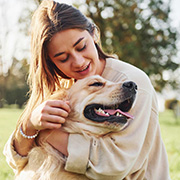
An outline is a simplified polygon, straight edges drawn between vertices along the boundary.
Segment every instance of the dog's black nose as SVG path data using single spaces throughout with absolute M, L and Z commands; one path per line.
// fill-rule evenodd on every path
M 122 86 L 124 88 L 126 88 L 130 90 L 137 90 L 137 86 L 134 82 L 130 81 L 126 82 L 124 82 Z

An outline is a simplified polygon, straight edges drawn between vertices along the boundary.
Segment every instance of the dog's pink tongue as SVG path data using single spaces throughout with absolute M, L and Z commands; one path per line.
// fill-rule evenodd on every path
M 118 112 L 123 115 L 127 117 L 128 118 L 134 119 L 134 117 L 128 113 L 126 112 L 124 112 L 119 109 L 114 110 L 112 109 L 108 109 L 104 110 L 105 112 L 111 115 L 113 115 L 117 113 Z

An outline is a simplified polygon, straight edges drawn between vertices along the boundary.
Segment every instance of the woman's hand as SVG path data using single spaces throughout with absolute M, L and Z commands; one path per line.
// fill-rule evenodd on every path
M 30 136 L 34 135 L 37 131 L 38 130 L 55 130 L 60 128 L 65 121 L 65 119 L 68 115 L 70 111 L 70 107 L 68 101 L 56 100 L 49 100 L 44 102 L 38 106 L 32 111 L 30 119 L 26 122 L 22 124 L 22 130 L 25 134 Z M 23 155 L 21 156 L 26 156 L 32 147 L 33 147 L 34 139 L 29 139 L 25 138 L 21 135 L 19 131 L 17 131 L 15 135 L 14 143 L 14 147 L 18 154 Z M 58 133 L 61 139 L 61 144 L 57 144 L 58 145 L 57 149 L 64 154 L 67 155 L 68 134 L 63 132 Z M 54 143 L 58 142 L 56 140 L 52 140 L 52 145 L 51 143 L 51 139 L 49 139 L 49 143 L 56 148 L 56 144 Z
M 29 121 L 27 125 L 28 129 L 35 130 L 56 129 L 59 129 L 65 121 L 65 119 L 68 115 L 70 111 L 70 107 L 68 101 L 56 100 L 48 100 L 39 105 L 38 107 L 34 109 L 32 113 Z

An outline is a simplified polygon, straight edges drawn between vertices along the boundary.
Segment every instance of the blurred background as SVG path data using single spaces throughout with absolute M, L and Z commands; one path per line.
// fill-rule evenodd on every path
M 116 55 L 120 59 L 130 63 L 138 67 L 147 73 L 151 80 L 159 96 L 159 110 L 163 112 L 165 108 L 171 108 L 177 104 L 180 99 L 180 70 L 179 66 L 180 62 L 180 12 L 178 8 L 180 5 L 180 0 L 110 0 L 112 1 L 106 0 L 81 0 L 77 1 L 73 0 L 60 0 L 60 2 L 65 2 L 69 4 L 73 4 L 81 10 L 85 14 L 94 21 L 101 31 L 102 48 L 108 53 Z M 29 34 L 31 18 L 33 12 L 37 7 L 41 1 L 39 0 L 0 0 L 0 108 L 15 104 L 20 108 L 22 108 L 27 99 L 28 86 L 26 83 L 30 58 L 30 38 Z
M 158 96 L 161 125 L 163 137 L 168 150 L 168 156 L 170 157 L 171 173 L 176 169 L 180 169 L 180 158 L 174 169 L 174 162 L 180 154 L 180 143 L 174 142 L 173 140 L 177 138 L 177 134 L 170 139 L 164 138 L 171 125 L 171 134 L 180 131 L 180 53 L 180 0 L 93 0 L 59 0 L 59 2 L 64 2 L 76 6 L 86 15 L 91 18 L 100 29 L 101 33 L 101 41 L 104 51 L 117 57 L 122 60 L 130 63 L 145 71 L 150 78 L 157 92 Z M 21 113 L 28 98 L 28 89 L 27 80 L 30 57 L 30 38 L 29 34 L 31 18 L 34 11 L 42 0 L 0 0 L 0 110 L 0 121 L 7 119 L 7 114 L 11 112 L 12 116 L 14 109 L 16 109 L 12 125 L 17 119 L 16 115 Z M 180 179 L 180 174 L 175 170 L 177 174 L 172 176 Z M 172 149 L 172 141 L 175 143 Z M 9 107 L 13 110 L 8 111 Z

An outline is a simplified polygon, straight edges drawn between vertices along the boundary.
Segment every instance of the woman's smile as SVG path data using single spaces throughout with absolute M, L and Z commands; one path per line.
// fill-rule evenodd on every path
M 77 71 L 79 73 L 82 75 L 88 74 L 90 70 L 90 63 L 82 69 Z

